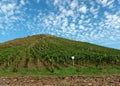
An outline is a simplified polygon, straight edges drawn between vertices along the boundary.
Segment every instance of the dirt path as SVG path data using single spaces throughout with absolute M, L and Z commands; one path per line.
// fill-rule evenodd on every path
M 120 76 L 114 76 L 98 77 L 92 77 L 88 76 L 90 77 L 76 76 L 71 76 L 67 77 L 44 77 L 40 78 L 24 77 L 13 77 L 15 78 L 11 77 L 13 78 L 7 77 L 1 77 L 0 80 L 0 86 L 120 86 Z

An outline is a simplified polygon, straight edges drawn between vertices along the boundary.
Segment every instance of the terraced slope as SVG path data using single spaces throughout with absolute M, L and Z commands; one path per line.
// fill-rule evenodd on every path
M 49 71 L 54 71 L 55 68 L 66 67 L 72 65 L 72 63 L 71 56 L 75 56 L 75 66 L 82 65 L 97 65 L 95 66 L 102 65 L 120 65 L 120 50 L 112 49 L 88 43 L 76 41 L 71 40 L 53 36 L 51 35 L 47 35 L 41 34 L 43 35 L 37 35 L 31 36 L 24 38 L 17 39 L 0 44 L 0 68 L 6 69 L 7 68 L 12 68 L 14 72 L 16 72 L 23 68 L 30 69 L 34 68 L 41 69 L 42 67 L 46 67 Z

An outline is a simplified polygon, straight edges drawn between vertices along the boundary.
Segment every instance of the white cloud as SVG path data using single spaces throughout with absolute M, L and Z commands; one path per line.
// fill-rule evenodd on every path
M 60 0 L 54 0 L 54 5 L 55 5 L 59 4 Z
M 114 7 L 113 6 L 113 4 L 115 0 L 96 0 L 98 4 L 100 4 L 104 7 L 108 6 L 110 8 Z
M 102 0 L 101 3 L 101 4 L 106 5 L 108 1 L 109 0 Z
M 85 15 L 81 15 L 80 18 L 83 20 L 85 17 Z
M 1 5 L 1 10 L 5 13 L 7 13 L 15 9 L 15 5 L 17 4 L 14 3 L 12 4 L 5 4 Z
M 80 12 L 85 13 L 87 12 L 87 7 L 85 5 L 79 8 L 79 10 Z
M 70 27 L 73 31 L 74 30 L 76 29 L 75 25 L 76 26 L 73 22 L 71 25 L 70 23 Z
M 83 25 L 81 25 L 80 24 L 79 29 L 85 29 Z
M 22 0 L 19 2 L 23 5 L 25 5 L 25 1 L 23 0 Z
M 74 16 L 74 12 L 72 10 L 68 10 L 66 13 L 67 16 Z
M 3 22 L 0 22 L 0 25 L 2 25 L 1 30 L 2 28 L 4 33 L 4 31 L 7 32 L 8 31 L 9 33 L 9 30 L 18 30 L 22 28 L 18 28 L 19 26 L 23 27 L 21 26 L 25 24 L 21 23 L 24 21 L 22 20 L 26 20 L 21 17 L 24 15 L 22 10 L 24 9 L 21 10 L 22 6 L 18 5 L 17 6 L 17 1 L 15 0 L 9 0 L 11 1 L 5 0 L 7 1 L 3 0 L 5 1 L 1 1 L 0 8 L 1 11 L 0 14 L 1 15 L 3 16 L 0 16 L 0 20 Z M 0 34 L 3 34 L 1 31 Z
M 99 11 L 100 7 L 101 6 L 97 6 L 96 8 L 92 6 L 92 8 L 91 6 L 89 11 L 94 15 L 94 18 L 97 18 L 98 16 Z
M 78 25 L 81 25 L 82 24 L 82 20 L 79 20 L 78 23 Z
M 78 5 L 78 1 L 77 0 L 73 0 L 70 5 L 71 7 L 71 9 L 75 9 Z
M 1 34 L 2 35 L 6 35 L 9 34 L 5 31 L 2 31 Z
M 110 14 L 106 12 L 104 13 L 106 18 L 105 23 L 109 29 L 110 28 L 119 29 L 120 27 L 120 17 L 114 14 L 115 15 Z

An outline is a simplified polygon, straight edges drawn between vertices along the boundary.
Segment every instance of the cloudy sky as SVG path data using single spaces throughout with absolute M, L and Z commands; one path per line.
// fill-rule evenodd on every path
M 62 37 L 71 39 L 79 41 L 83 41 L 101 45 L 110 47 L 120 49 L 120 0 L 0 0 L 0 42 L 3 42 L 17 38 L 24 37 L 29 35 L 42 34 L 49 34 Z

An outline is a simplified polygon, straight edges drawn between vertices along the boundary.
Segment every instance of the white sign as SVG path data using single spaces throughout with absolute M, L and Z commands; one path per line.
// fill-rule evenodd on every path
M 75 57 L 74 56 L 71 57 L 74 61 Z

